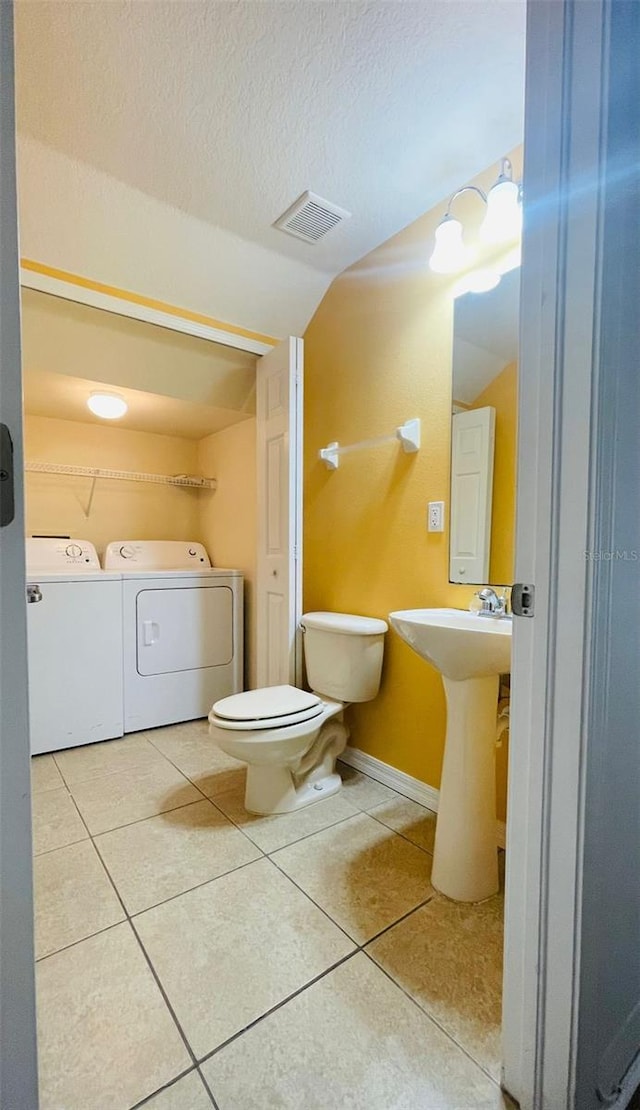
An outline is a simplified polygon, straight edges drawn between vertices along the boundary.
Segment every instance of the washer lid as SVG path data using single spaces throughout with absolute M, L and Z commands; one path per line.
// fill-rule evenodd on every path
M 214 704 L 212 712 L 218 717 L 239 721 L 257 721 L 263 719 L 271 720 L 307 711 L 320 705 L 322 699 L 315 694 L 287 685 L 263 688 L 234 695 L 222 699 Z
M 337 633 L 363 635 L 379 635 L 388 631 L 388 626 L 386 621 L 382 619 L 349 614 L 328 612 L 314 612 L 303 614 L 300 622 L 302 629 L 309 628 L 323 630 Z

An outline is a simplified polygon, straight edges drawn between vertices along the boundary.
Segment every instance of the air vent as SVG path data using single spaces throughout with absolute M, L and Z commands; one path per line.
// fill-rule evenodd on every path
M 309 243 L 315 243 L 326 235 L 340 223 L 351 217 L 351 213 L 311 192 L 307 191 L 272 225 Z

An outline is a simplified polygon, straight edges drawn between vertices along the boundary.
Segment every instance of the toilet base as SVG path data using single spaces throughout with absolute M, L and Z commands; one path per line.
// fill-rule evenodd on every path
M 287 767 L 249 766 L 247 772 L 245 799 L 245 808 L 249 812 L 261 815 L 283 814 L 293 812 L 322 800 L 336 793 L 341 787 L 342 781 L 339 775 L 335 772 L 316 778 L 311 777 L 297 786 L 294 777 Z

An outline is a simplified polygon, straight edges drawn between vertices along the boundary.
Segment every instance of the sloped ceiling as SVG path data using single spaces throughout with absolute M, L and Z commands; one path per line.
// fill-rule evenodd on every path
M 22 345 L 25 412 L 29 414 L 105 425 L 104 421 L 89 412 L 86 402 L 91 392 L 105 388 L 123 395 L 129 406 L 127 414 L 116 422 L 118 427 L 198 439 L 249 418 L 255 411 L 255 357 L 242 351 L 27 289 L 22 293 Z
M 524 41 L 524 0 L 348 0 L 239 0 L 233 4 L 216 0 L 132 0 L 19 0 L 17 7 L 18 122 L 22 137 L 163 205 L 261 250 L 259 274 L 268 272 L 264 252 L 286 262 L 277 266 L 278 296 L 291 296 L 297 322 L 310 315 L 329 280 L 522 140 Z M 274 220 L 307 187 L 353 212 L 353 217 L 316 245 L 304 244 L 271 227 Z M 250 327 L 252 287 L 248 281 L 241 321 Z M 39 195 L 32 182 L 27 203 L 35 206 Z M 55 201 L 41 192 L 43 211 Z M 37 247 L 37 233 L 30 231 L 30 248 Z

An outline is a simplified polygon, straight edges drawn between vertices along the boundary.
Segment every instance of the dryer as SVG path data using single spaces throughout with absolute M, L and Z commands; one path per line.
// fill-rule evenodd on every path
M 31 753 L 37 754 L 122 736 L 123 731 L 122 619 L 122 579 L 119 573 L 106 573 L 101 569 L 95 546 L 88 541 L 72 539 L 26 538 L 27 597 L 32 603 L 27 608 L 29 694 Z
M 105 569 L 122 573 L 123 658 L 124 676 L 124 731 L 131 732 L 207 716 L 214 701 L 243 689 L 243 577 L 240 571 L 212 567 L 204 545 L 177 541 L 118 541 L 107 544 L 104 561 Z

